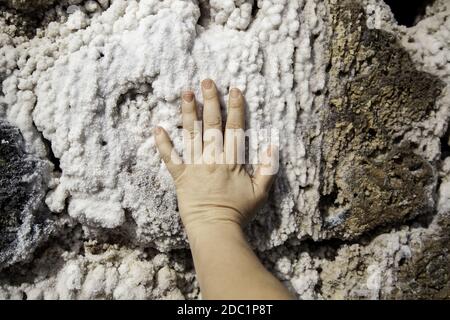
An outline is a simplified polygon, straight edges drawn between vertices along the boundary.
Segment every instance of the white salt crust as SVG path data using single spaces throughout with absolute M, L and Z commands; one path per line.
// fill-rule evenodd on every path
M 45 150 L 33 125 L 51 142 L 54 155 L 60 159 L 62 175 L 55 180 L 57 185 L 48 195 L 46 203 L 53 212 L 60 212 L 68 201 L 68 214 L 84 224 L 109 229 L 121 227 L 125 222 L 125 213 L 129 212 L 136 225 L 135 242 L 153 245 L 164 251 L 183 244 L 181 227 L 176 210 L 175 196 L 171 181 L 155 150 L 151 129 L 159 123 L 173 134 L 180 123 L 179 95 L 183 88 L 193 88 L 199 97 L 199 82 L 206 77 L 215 79 L 224 99 L 229 86 L 236 86 L 244 91 L 248 106 L 248 127 L 253 128 L 268 128 L 272 126 L 291 138 L 282 142 L 282 159 L 286 164 L 286 180 L 289 189 L 274 193 L 280 220 L 276 227 L 263 217 L 264 231 L 271 230 L 270 238 L 260 243 L 261 248 L 280 245 L 293 233 L 314 233 L 310 226 L 301 227 L 291 218 L 296 203 L 304 203 L 299 209 L 309 211 L 305 215 L 314 215 L 314 204 L 298 189 L 312 184 L 316 178 L 315 166 L 308 166 L 297 117 L 310 119 L 315 98 L 310 91 L 323 89 L 325 81 L 324 67 L 314 67 L 312 58 L 321 59 L 320 44 L 311 49 L 306 35 L 319 34 L 322 25 L 315 16 L 317 8 L 314 2 L 262 1 L 256 17 L 246 32 L 238 31 L 250 23 L 251 15 L 240 13 L 249 21 L 232 23 L 236 11 L 252 5 L 240 0 L 224 26 L 212 22 L 218 19 L 215 15 L 235 7 L 233 2 L 228 6 L 223 2 L 211 2 L 212 20 L 207 29 L 196 24 L 200 14 L 199 6 L 189 1 L 116 1 L 97 18 L 90 19 L 83 10 L 75 10 L 64 23 L 53 22 L 37 37 L 14 48 L 7 43 L 11 41 L 6 36 L 2 50 L 5 61 L 15 60 L 8 70 L 18 67 L 4 82 L 7 119 L 19 127 L 37 154 L 45 156 Z M 299 13 L 304 21 L 303 37 L 299 37 Z M 132 100 L 125 94 L 131 90 L 135 94 Z M 294 93 L 294 77 L 300 90 Z M 175 140 L 178 149 L 180 140 Z M 293 56 L 297 46 L 297 57 Z

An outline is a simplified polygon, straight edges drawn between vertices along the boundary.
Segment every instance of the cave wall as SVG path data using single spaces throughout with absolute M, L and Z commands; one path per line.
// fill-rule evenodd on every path
M 230 86 L 239 86 L 245 94 L 249 128 L 272 127 L 280 131 L 280 170 L 269 200 L 245 232 L 264 264 L 301 299 L 328 299 L 448 298 L 450 269 L 448 237 L 450 222 L 449 79 L 450 7 L 445 0 L 429 1 L 412 26 L 399 24 L 391 8 L 381 0 L 209 1 L 154 0 L 128 1 L 59 1 L 0 1 L 0 108 L 1 128 L 0 181 L 0 297 L 17 299 L 56 298 L 201 298 L 187 243 L 177 212 L 176 199 L 171 180 L 154 147 L 151 128 L 160 123 L 174 136 L 180 121 L 180 91 L 188 86 L 198 92 L 201 78 L 214 78 L 224 100 Z M 179 149 L 181 140 L 177 137 L 174 144 Z

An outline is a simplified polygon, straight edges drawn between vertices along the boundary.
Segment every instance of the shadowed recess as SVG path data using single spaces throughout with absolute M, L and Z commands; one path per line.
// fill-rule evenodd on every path
M 426 7 L 433 4 L 435 0 L 384 0 L 386 4 L 390 7 L 398 23 L 407 27 L 411 27 L 417 24 L 421 20 L 424 15 L 426 11 Z

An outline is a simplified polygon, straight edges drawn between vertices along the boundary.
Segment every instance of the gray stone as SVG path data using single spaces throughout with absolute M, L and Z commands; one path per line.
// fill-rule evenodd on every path
M 18 129 L 10 125 L 0 118 L 0 239 L 0 269 L 18 262 L 26 260 L 33 252 L 35 248 L 47 238 L 53 229 L 53 224 L 48 210 L 43 202 L 46 192 L 52 166 L 48 161 L 39 159 L 25 151 L 24 141 Z

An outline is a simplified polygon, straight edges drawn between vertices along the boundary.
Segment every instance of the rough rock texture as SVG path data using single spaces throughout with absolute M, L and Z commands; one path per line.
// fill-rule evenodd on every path
M 7 1 L 0 18 L 0 117 L 19 129 L 26 143 L 19 163 L 25 155 L 54 162 L 53 172 L 28 185 L 40 195 L 35 202 L 52 210 L 56 233 L 50 240 L 22 238 L 25 254 L 9 264 L 0 274 L 0 296 L 7 298 L 200 298 L 185 235 L 180 224 L 172 183 L 155 150 L 150 128 L 160 123 L 173 135 L 177 149 L 181 140 L 175 129 L 180 125 L 179 92 L 187 86 L 199 92 L 198 82 L 206 76 L 215 79 L 221 92 L 226 93 L 229 86 L 239 86 L 246 94 L 249 128 L 274 128 L 280 130 L 280 171 L 269 201 L 246 231 L 261 260 L 301 299 L 449 298 L 450 263 L 448 259 L 450 222 L 450 154 L 448 122 L 450 115 L 450 6 L 446 0 L 434 0 L 416 17 L 408 17 L 416 23 L 409 28 L 398 24 L 389 6 L 380 0 L 229 0 L 225 1 L 189 0 L 92 1 L 64 0 L 54 1 L 33 1 L 25 11 L 21 1 Z M 40 210 L 28 212 L 39 227 Z M 10 185 L 17 178 L 13 175 L 1 180 Z M 19 237 L 13 232 L 9 238 L 15 242 Z M 0 239 L 7 237 L 1 228 Z M 12 216 L 2 209 L 2 216 Z
M 49 216 L 49 211 L 43 203 L 48 182 L 51 172 L 51 164 L 47 161 L 36 158 L 24 152 L 24 142 L 19 130 L 7 124 L 4 120 L 0 119 L 0 231 L 0 270 L 7 266 L 23 261 L 29 257 L 40 243 L 47 239 L 52 229 L 52 222 Z
M 17 10 L 32 11 L 40 10 L 44 8 L 48 7 L 53 4 L 56 0 L 2 0 L 1 2 L 3 2 L 9 7 Z
M 366 17 L 361 7 L 355 2 L 343 1 L 331 8 L 333 32 L 329 73 L 329 86 L 334 89 L 330 93 L 329 108 L 324 119 L 323 164 L 322 210 L 325 216 L 325 224 L 336 233 L 347 238 L 358 236 L 381 225 L 403 222 L 418 215 L 433 212 L 435 203 L 434 195 L 437 181 L 433 166 L 403 137 L 412 128 L 432 115 L 436 108 L 436 101 L 445 85 L 438 77 L 417 70 L 407 52 L 398 43 L 394 36 L 382 30 L 370 30 L 365 24 Z

